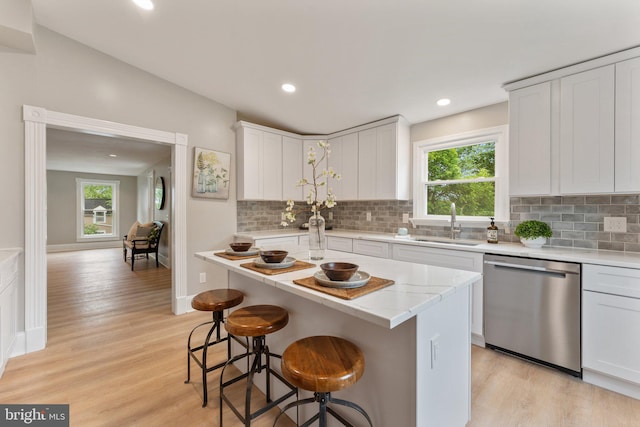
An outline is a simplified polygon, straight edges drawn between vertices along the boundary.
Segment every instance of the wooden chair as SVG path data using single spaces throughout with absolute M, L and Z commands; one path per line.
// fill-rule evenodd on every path
M 142 237 L 137 236 L 131 240 L 128 239 L 128 235 L 125 235 L 123 239 L 123 250 L 124 260 L 126 263 L 127 257 L 127 250 L 131 250 L 131 270 L 134 271 L 134 263 L 136 255 L 145 254 L 147 259 L 149 258 L 149 253 L 155 254 L 156 263 L 156 267 L 159 267 L 159 259 L 158 254 L 159 244 L 164 224 L 159 221 L 153 221 L 152 232 L 148 236 Z M 154 227 L 158 232 L 153 231 Z

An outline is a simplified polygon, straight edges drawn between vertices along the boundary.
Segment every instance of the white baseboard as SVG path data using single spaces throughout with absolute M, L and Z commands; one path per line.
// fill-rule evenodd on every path
M 194 296 L 195 295 L 190 295 L 192 296 L 179 297 L 177 300 L 177 306 L 174 311 L 174 314 L 178 315 L 183 314 L 190 312 L 194 310 L 191 305 L 191 301 L 193 300 Z
M 477 346 L 485 348 L 485 341 L 484 336 L 473 333 L 471 335 L 471 343 Z
M 604 374 L 588 370 L 583 368 L 583 381 L 633 398 L 636 399 L 640 399 L 640 385 Z
M 106 241 L 98 242 L 78 243 L 65 244 L 51 245 L 47 245 L 47 253 L 74 251 L 86 250 L 95 249 L 102 249 L 111 248 L 122 247 L 122 242 L 118 240 L 114 241 Z
M 10 354 L 10 357 L 20 356 L 26 354 L 26 336 L 24 331 L 19 331 L 16 335 L 13 347 Z

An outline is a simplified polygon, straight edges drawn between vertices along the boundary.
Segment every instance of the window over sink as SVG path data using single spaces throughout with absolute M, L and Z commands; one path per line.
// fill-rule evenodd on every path
M 451 219 L 451 203 L 456 203 L 457 221 L 487 223 L 488 217 L 494 217 L 499 221 L 508 221 L 509 217 L 508 181 L 507 126 L 501 126 L 432 139 L 414 142 L 413 174 L 414 178 L 414 204 L 413 223 L 421 225 L 437 224 Z

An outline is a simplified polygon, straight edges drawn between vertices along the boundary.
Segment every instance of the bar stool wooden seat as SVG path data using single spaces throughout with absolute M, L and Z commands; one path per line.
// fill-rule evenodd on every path
M 259 416 L 293 396 L 297 394 L 297 389 L 286 381 L 282 375 L 271 367 L 270 358 L 275 357 L 281 359 L 280 355 L 271 353 L 266 343 L 266 335 L 276 332 L 288 325 L 288 312 L 283 308 L 271 305 L 255 305 L 240 308 L 231 313 L 226 320 L 225 327 L 228 333 L 238 337 L 252 337 L 252 348 L 245 353 L 232 358 L 226 364 L 222 370 L 220 378 L 220 426 L 222 426 L 223 402 L 228 405 L 245 426 L 250 426 L 253 419 Z M 251 411 L 251 396 L 254 376 L 265 370 L 266 382 L 265 386 L 266 404 L 257 410 Z M 245 404 L 243 414 L 238 410 L 225 393 L 225 388 L 246 378 Z M 253 361 L 245 373 L 226 381 L 224 379 L 224 374 L 227 367 L 235 362 L 254 355 Z M 273 401 L 271 397 L 271 374 L 290 390 Z
M 203 393 L 203 408 L 207 405 L 208 400 L 207 381 L 207 373 L 222 367 L 231 356 L 231 335 L 221 337 L 221 326 L 224 322 L 224 310 L 234 307 L 240 304 L 244 298 L 244 294 L 238 290 L 230 289 L 216 289 L 199 293 L 193 299 L 191 304 L 194 309 L 200 311 L 208 311 L 212 312 L 212 321 L 202 323 L 193 328 L 189 336 L 187 346 L 187 358 L 188 362 L 186 383 L 190 383 L 191 363 L 192 358 L 201 369 L 202 373 Z M 213 366 L 207 366 L 207 354 L 210 346 L 215 345 L 227 341 L 227 359 Z M 211 325 L 203 344 L 193 347 L 191 343 L 194 332 L 204 325 Z M 201 358 L 198 358 L 198 352 L 201 352 Z M 212 341 L 212 335 L 216 332 L 214 339 Z M 240 341 L 246 348 L 248 345 Z
M 301 426 L 308 426 L 319 419 L 319 427 L 325 427 L 327 423 L 327 412 L 347 427 L 352 425 L 327 404 L 342 405 L 356 410 L 366 418 L 371 427 L 373 423 L 367 413 L 358 405 L 352 402 L 332 397 L 331 392 L 341 390 L 354 384 L 362 377 L 365 367 L 365 360 L 362 352 L 356 345 L 345 339 L 332 336 L 313 336 L 298 340 L 288 346 L 283 354 L 281 363 L 283 376 L 292 384 L 301 389 L 314 392 L 314 397 L 303 399 L 290 403 L 284 407 L 274 422 L 275 427 L 280 416 L 293 407 L 315 402 L 319 402 L 319 412 Z

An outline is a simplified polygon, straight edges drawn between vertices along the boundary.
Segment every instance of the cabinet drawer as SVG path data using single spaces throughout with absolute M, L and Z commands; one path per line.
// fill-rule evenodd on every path
M 327 248 L 330 250 L 335 250 L 345 252 L 349 252 L 349 253 L 353 252 L 353 239 L 349 238 L 331 236 L 327 236 Z
M 285 237 L 263 238 L 255 239 L 255 246 L 264 249 L 287 249 L 287 248 L 295 250 L 297 249 L 299 243 L 298 236 L 287 236 Z
M 583 289 L 586 290 L 636 298 L 640 298 L 640 270 L 626 268 L 602 266 L 583 264 Z
M 482 253 L 466 252 L 456 250 L 438 249 L 408 245 L 398 244 L 393 244 L 393 259 L 417 263 L 458 269 L 479 272 L 483 271 L 483 257 Z
M 353 253 L 361 254 L 366 255 L 383 258 L 389 258 L 389 244 L 384 242 L 371 241 L 365 240 L 353 240 Z
M 585 291 L 583 295 L 583 367 L 635 383 L 640 384 L 640 321 L 640 299 L 630 298 Z

